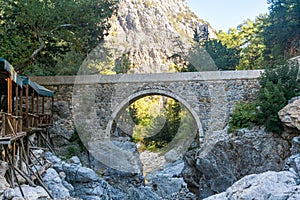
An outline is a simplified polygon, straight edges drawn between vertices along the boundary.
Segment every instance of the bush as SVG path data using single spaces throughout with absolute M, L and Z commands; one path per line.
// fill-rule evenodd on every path
M 261 75 L 259 81 L 261 86 L 259 90 L 257 100 L 251 103 L 243 103 L 236 105 L 236 108 L 232 114 L 232 117 L 230 121 L 230 131 L 234 131 L 235 129 L 249 127 L 254 123 L 258 125 L 266 125 L 266 130 L 271 131 L 277 133 L 279 133 L 284 129 L 278 116 L 278 112 L 288 103 L 288 100 L 297 95 L 299 88 L 299 82 L 298 75 L 299 67 L 298 63 L 292 62 L 286 62 L 286 63 L 275 68 L 270 69 L 266 69 Z
M 256 118 L 257 112 L 257 110 L 255 104 L 246 102 L 240 102 L 236 104 L 236 105 L 231 116 L 229 132 L 233 132 L 238 129 L 243 128 L 251 127 L 253 124 L 257 122 L 257 116 Z

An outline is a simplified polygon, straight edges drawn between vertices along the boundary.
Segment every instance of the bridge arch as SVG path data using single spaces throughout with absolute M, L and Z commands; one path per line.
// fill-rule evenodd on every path
M 111 132 L 113 126 L 114 120 L 118 119 L 120 116 L 130 104 L 141 98 L 152 95 L 160 95 L 164 96 L 169 97 L 176 100 L 182 104 L 190 113 L 193 117 L 196 123 L 197 127 L 197 131 L 199 135 L 199 139 L 204 138 L 204 134 L 201 121 L 200 122 L 200 118 L 189 103 L 184 99 L 176 94 L 172 92 L 160 89 L 146 89 L 141 91 L 133 93 L 123 100 L 113 111 L 107 125 L 106 130 L 106 135 L 109 136 Z

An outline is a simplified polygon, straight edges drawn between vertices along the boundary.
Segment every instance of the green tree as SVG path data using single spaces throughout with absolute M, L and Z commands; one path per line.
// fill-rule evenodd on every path
M 158 116 L 154 119 L 153 123 L 150 127 L 150 129 L 152 128 L 157 129 L 157 125 L 161 125 L 161 121 L 165 119 L 165 122 L 163 126 L 160 131 L 156 134 L 152 136 L 148 137 L 144 139 L 145 145 L 152 148 L 160 148 L 164 147 L 169 143 L 170 143 L 177 133 L 178 129 L 180 125 L 181 115 L 181 104 L 178 102 L 172 99 L 168 99 L 168 100 L 165 105 L 165 110 L 163 114 Z
M 225 45 L 223 45 L 221 41 L 214 39 L 213 39 L 205 42 L 204 47 L 205 45 L 205 49 L 209 54 L 215 63 L 218 69 L 221 70 L 235 70 L 240 58 L 239 55 L 240 50 L 234 47 L 229 48 Z
M 270 13 L 268 17 L 265 21 L 265 26 L 263 34 L 266 47 L 264 54 L 265 58 L 270 64 L 274 65 L 280 63 L 285 60 L 289 58 L 300 54 L 300 49 L 300 4 L 299 0 L 268 0 Z
M 230 125 L 229 132 L 233 132 L 238 129 L 243 128 L 245 128 L 253 126 L 253 125 L 258 123 L 257 118 L 257 111 L 256 106 L 254 103 L 244 102 L 238 102 L 235 106 L 235 107 L 231 115 L 231 118 L 229 124 Z
M 73 1 L 63 0 L 41 0 L 37 1 L 27 0 L 2 0 L 0 10 L 0 40 L 1 44 L 0 49 L 0 57 L 4 57 L 12 63 L 18 71 L 28 73 L 37 73 L 41 72 L 45 75 L 53 75 L 57 73 L 69 73 L 73 74 L 77 72 L 79 66 L 86 54 L 90 52 L 97 44 L 102 41 L 105 33 L 109 28 L 108 19 L 116 9 L 117 0 L 77 0 Z M 60 70 L 65 67 L 60 65 L 68 64 L 71 61 L 73 66 L 77 66 L 72 70 Z M 80 59 L 71 60 L 75 57 Z
M 218 34 L 218 39 L 225 45 L 229 48 L 234 48 L 239 50 L 239 58 L 240 56 L 239 62 L 237 65 L 237 69 L 243 70 L 248 69 L 259 69 L 265 66 L 263 53 L 265 48 L 264 42 L 262 34 L 264 26 L 266 15 L 260 15 L 253 21 L 249 20 L 249 19 L 245 21 L 241 24 L 236 27 L 238 28 L 230 28 L 228 32 L 220 31 Z
M 263 55 L 265 47 L 264 42 L 262 35 L 264 26 L 264 21 L 266 17 L 266 15 L 259 15 L 255 20 L 254 22 L 250 20 L 246 20 L 243 24 L 239 26 L 241 38 L 243 38 L 243 42 L 241 46 L 240 47 L 241 51 L 240 52 L 240 60 L 237 69 L 258 69 L 265 68 L 264 56 Z
M 274 132 L 279 133 L 283 130 L 283 127 L 281 123 L 277 113 L 281 109 L 287 104 L 287 100 L 284 96 L 284 88 L 280 81 L 276 84 L 270 81 L 267 81 L 265 86 L 260 89 L 258 99 L 257 105 L 258 105 L 260 110 L 257 114 L 257 118 L 260 124 L 264 124 L 265 125 L 267 130 L 270 131 Z
M 164 147 L 170 143 L 177 133 L 180 125 L 182 115 L 182 111 L 181 104 L 177 101 L 173 99 L 162 96 L 155 95 L 151 96 L 148 96 L 140 99 L 131 104 L 128 109 L 130 115 L 133 121 L 136 125 L 133 132 L 133 140 L 136 142 L 142 142 L 147 149 L 155 151 Z

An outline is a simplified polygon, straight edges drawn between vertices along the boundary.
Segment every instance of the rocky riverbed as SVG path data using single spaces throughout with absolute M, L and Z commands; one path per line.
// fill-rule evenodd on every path
M 97 172 L 90 168 L 76 156 L 64 160 L 49 152 L 41 150 L 33 151 L 40 161 L 35 164 L 35 168 L 39 169 L 46 163 L 50 163 L 50 167 L 43 173 L 42 178 L 49 191 L 55 199 L 68 200 L 101 200 L 105 199 L 122 200 L 142 199 L 155 200 L 163 199 L 170 200 L 178 199 L 185 200 L 201 199 L 214 200 L 265 199 L 300 199 L 300 138 L 299 134 L 300 114 L 300 99 L 295 97 L 279 114 L 282 121 L 287 127 L 286 132 L 280 135 L 266 132 L 264 127 L 254 127 L 250 129 L 242 129 L 233 134 L 227 134 L 226 129 L 214 132 L 206 137 L 205 144 L 200 148 L 189 150 L 182 159 L 171 152 L 164 156 L 146 151 L 137 156 L 141 161 L 144 174 L 139 174 L 108 169 L 102 173 Z M 40 186 L 33 187 L 26 185 L 26 181 L 21 179 L 21 187 L 25 197 L 22 197 L 19 187 L 10 188 L 4 177 L 8 164 L 2 161 L 0 169 L 0 199 L 6 200 L 37 199 L 51 199 L 45 189 Z M 125 148 L 135 146 L 128 140 L 123 144 L 118 145 Z M 133 153 L 137 155 L 137 148 L 132 148 Z
M 181 174 L 184 164 L 182 160 L 180 160 L 167 166 L 162 170 L 152 172 L 147 174 L 148 184 L 136 185 L 132 182 L 134 175 L 128 178 L 126 183 L 127 187 L 121 184 L 119 185 L 115 183 L 110 184 L 110 181 L 116 179 L 117 174 L 110 176 L 105 175 L 103 176 L 99 175 L 94 171 L 88 167 L 84 167 L 78 157 L 75 156 L 67 160 L 63 160 L 52 153 L 40 150 L 35 152 L 38 157 L 41 164 L 47 162 L 51 163 L 51 165 L 42 176 L 44 183 L 54 198 L 64 200 L 68 199 L 99 200 L 111 199 L 118 200 L 147 199 L 151 200 L 168 199 L 196 199 L 196 196 L 188 191 L 187 186 L 182 177 Z M 4 177 L 0 175 L 0 199 L 8 200 L 12 199 L 15 200 L 28 199 L 32 200 L 37 199 L 51 199 L 45 189 L 42 186 L 32 187 L 24 183 L 21 187 L 24 196 L 23 198 L 19 188 L 10 188 Z M 35 168 L 40 168 L 42 165 L 36 164 Z M 2 167 L 3 174 L 5 171 L 5 167 Z M 148 151 L 147 155 L 151 157 L 152 156 Z M 2 166 L 7 166 L 4 162 Z

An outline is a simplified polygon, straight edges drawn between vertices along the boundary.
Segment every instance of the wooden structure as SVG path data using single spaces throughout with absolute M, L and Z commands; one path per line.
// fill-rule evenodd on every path
M 14 70 L 12 66 L 5 60 L 1 59 L 0 62 L 0 83 L 1 87 L 0 96 L 1 102 L 0 107 L 1 117 L 0 126 L 1 124 L 0 131 L 0 144 L 9 144 L 16 139 L 26 135 L 23 131 L 22 106 L 23 86 L 23 82 L 21 78 L 17 74 Z
M 52 119 L 51 108 L 46 113 L 45 106 L 45 98 L 51 98 L 53 104 L 53 92 L 36 83 L 32 82 L 26 77 L 22 77 L 17 74 L 12 66 L 4 59 L 0 57 L 0 137 L 1 159 L 9 164 L 9 169 L 5 175 L 8 182 L 13 188 L 16 184 L 18 185 L 23 196 L 24 196 L 17 176 L 22 177 L 31 185 L 35 185 L 35 181 L 36 181 L 47 190 L 51 198 L 52 196 L 45 186 L 39 174 L 32 170 L 32 156 L 34 156 L 31 150 L 29 138 L 30 134 L 35 133 L 37 129 L 43 138 L 43 134 L 47 133 L 47 129 L 52 123 Z M 21 170 L 25 164 L 27 171 Z M 44 140 L 48 140 L 45 137 Z
M 28 77 L 22 77 L 26 93 L 25 102 L 25 116 L 27 120 L 26 121 L 26 128 L 36 128 L 34 127 L 44 128 L 48 127 L 52 125 L 52 113 L 50 113 L 48 108 L 48 114 L 45 110 L 45 108 L 46 100 L 50 98 L 51 105 L 47 105 L 50 106 L 52 110 L 54 93 L 46 88 L 36 83 L 31 81 Z

